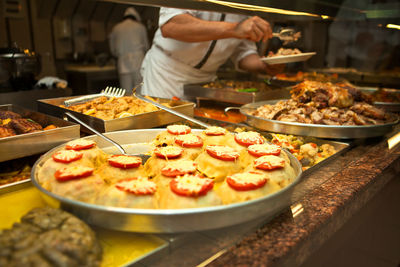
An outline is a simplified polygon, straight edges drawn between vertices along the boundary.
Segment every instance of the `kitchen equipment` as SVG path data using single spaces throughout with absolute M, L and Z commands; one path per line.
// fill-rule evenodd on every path
M 60 107 L 65 101 L 74 97 L 59 97 L 61 98 L 44 99 L 38 100 L 38 107 L 39 111 L 58 117 L 63 118 L 65 117 L 65 112 L 69 112 L 98 131 L 103 133 L 106 132 L 130 129 L 150 128 L 165 125 L 179 121 L 181 119 L 173 115 L 168 112 L 161 110 L 139 114 L 132 116 L 116 119 L 108 120 L 104 120 Z M 183 101 L 174 101 L 172 109 L 188 115 L 193 115 L 194 103 Z M 171 103 L 170 99 L 156 99 L 161 103 Z M 84 128 L 81 130 L 91 133 L 93 133 Z
M 273 37 L 277 37 L 284 42 L 283 44 L 285 45 L 291 42 L 297 41 L 301 36 L 301 32 L 295 32 L 295 30 L 293 29 L 287 28 L 283 28 L 277 33 L 278 32 L 273 32 Z
M 27 50 L 23 50 L 19 48 L 15 47 L 11 48 L 0 48 L 0 88 L 11 88 L 15 91 L 20 90 L 27 90 L 32 88 L 36 82 L 35 77 L 40 73 L 41 67 L 40 57 L 35 53 L 31 51 Z
M 68 106 L 84 102 L 91 100 L 95 98 L 103 96 L 110 97 L 121 97 L 125 95 L 126 90 L 121 88 L 111 87 L 107 86 L 105 90 L 104 88 L 99 94 L 95 94 L 87 95 L 75 98 L 69 99 L 65 101 L 64 100 L 64 105 L 67 106 Z
M 291 204 L 291 194 L 296 185 L 301 179 L 301 166 L 298 160 L 291 154 L 286 152 L 295 171 L 296 177 L 293 183 L 273 194 L 258 199 L 234 204 L 200 208 L 182 209 L 136 209 L 109 207 L 85 203 L 65 198 L 54 194 L 44 189 L 37 181 L 37 174 L 39 169 L 44 163 L 55 152 L 65 147 L 62 145 L 44 154 L 35 164 L 32 171 L 32 183 L 40 190 L 46 201 L 50 203 L 57 203 L 63 208 L 73 213 L 90 224 L 117 230 L 138 232 L 155 233 L 166 233 L 189 232 L 219 228 L 237 224 L 263 217 L 266 221 Z M 165 129 L 146 129 L 142 130 L 133 130 L 108 133 L 106 135 L 122 145 L 126 145 L 128 154 L 134 152 L 145 153 L 150 149 L 150 145 L 146 148 L 142 143 L 148 143 Z M 87 139 L 95 140 L 98 146 L 106 151 L 110 148 L 108 143 L 96 136 L 88 136 Z M 193 133 L 201 131 L 193 129 Z
M 256 128 L 268 131 L 282 133 L 306 136 L 311 136 L 323 138 L 333 138 L 342 139 L 363 138 L 379 136 L 384 135 L 392 131 L 394 125 L 396 125 L 399 121 L 397 117 L 394 117 L 392 122 L 380 125 L 368 125 L 364 126 L 354 125 L 346 126 L 348 125 L 332 125 L 310 124 L 292 122 L 288 122 L 266 119 L 251 115 L 250 112 L 255 110 L 259 107 L 267 104 L 272 105 L 281 100 L 269 100 L 267 101 L 262 101 L 254 103 L 245 104 L 239 108 L 235 107 L 228 107 L 225 111 L 232 109 L 239 109 L 242 114 L 246 115 L 247 119 L 246 123 Z
M 79 125 L 41 113 L 33 111 L 13 105 L 8 104 L 6 105 L 0 105 L 0 110 L 7 110 L 15 112 L 19 114 L 24 118 L 30 118 L 43 126 L 46 126 L 53 123 L 57 128 L 49 130 L 17 135 L 8 137 L 0 138 L 0 162 L 32 155 L 48 151 L 50 149 L 60 144 L 80 137 L 80 129 Z

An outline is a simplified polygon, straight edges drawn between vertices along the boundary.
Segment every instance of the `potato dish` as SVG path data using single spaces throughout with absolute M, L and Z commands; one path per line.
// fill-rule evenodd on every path
M 204 207 L 235 203 L 259 198 L 276 192 L 292 183 L 297 176 L 287 153 L 277 145 L 269 143 L 259 133 L 250 131 L 234 134 L 221 127 L 211 127 L 201 132 L 192 132 L 190 126 L 180 125 L 170 125 L 156 136 L 151 144 L 150 158 L 143 164 L 140 157 L 135 156 L 107 154 L 98 147 L 94 141 L 87 139 L 77 139 L 68 143 L 37 168 L 36 175 L 38 183 L 47 190 L 63 197 L 94 204 L 118 207 L 152 209 L 178 209 Z

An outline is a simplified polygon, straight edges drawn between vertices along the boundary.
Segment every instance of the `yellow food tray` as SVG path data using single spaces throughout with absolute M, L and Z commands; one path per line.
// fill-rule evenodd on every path
M 109 230 L 97 227 L 92 227 L 100 241 L 103 251 L 102 267 L 126 266 L 154 253 L 162 250 L 168 247 L 168 242 L 154 235 L 139 234 Z M 0 229 L 11 228 L 14 223 L 19 221 L 21 217 L 33 208 L 46 206 L 45 202 L 40 195 L 39 191 L 34 186 L 30 186 L 16 191 L 0 194 L 0 214 L 2 214 L 0 221 Z

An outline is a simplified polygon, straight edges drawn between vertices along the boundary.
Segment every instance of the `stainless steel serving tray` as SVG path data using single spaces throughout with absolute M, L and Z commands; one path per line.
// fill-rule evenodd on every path
M 279 99 L 283 98 L 290 97 L 290 93 L 288 89 L 281 89 L 261 90 L 257 92 L 239 92 L 232 88 L 207 88 L 203 87 L 206 83 L 202 84 L 192 84 L 184 85 L 184 96 L 195 99 L 196 98 L 203 98 L 215 100 L 229 103 L 240 104 L 246 104 L 268 99 Z
M 54 205 L 59 206 L 73 213 L 90 224 L 96 225 L 117 230 L 150 233 L 171 233 L 197 231 L 224 227 L 237 224 L 255 219 L 261 217 L 270 218 L 291 204 L 291 197 L 293 189 L 300 180 L 302 172 L 300 163 L 293 155 L 287 152 L 297 176 L 293 183 L 279 191 L 275 193 L 255 200 L 234 204 L 192 209 L 134 209 L 110 207 L 89 204 L 65 198 L 54 194 L 41 187 L 36 180 L 39 167 L 56 151 L 64 146 L 59 146 L 43 155 L 34 165 L 32 171 L 32 183 L 40 190 L 46 201 Z M 143 144 L 149 142 L 161 131 L 166 129 L 148 129 L 144 130 L 138 130 L 122 131 L 105 134 L 126 147 L 128 153 L 148 152 Z M 109 144 L 96 136 L 90 136 L 86 138 L 95 140 L 100 148 L 102 148 L 108 152 L 112 152 Z M 193 132 L 198 132 L 201 130 L 193 130 Z M 133 145 L 136 143 L 140 144 L 137 146 Z
M 373 105 L 391 112 L 400 112 L 400 102 L 381 102 L 375 101 L 377 102 L 373 102 Z M 357 87 L 359 86 L 355 87 L 362 92 L 366 94 L 372 94 L 378 91 L 380 89 L 376 87 Z M 399 89 L 395 89 L 383 88 L 381 90 L 390 94 L 393 94 L 400 95 L 400 91 Z
M 45 152 L 58 145 L 80 137 L 80 126 L 74 123 L 62 120 L 58 118 L 20 107 L 10 104 L 5 105 L 0 105 L 0 110 L 6 110 L 15 112 L 19 114 L 24 118 L 29 118 L 44 126 L 51 124 L 55 124 L 58 128 L 49 130 L 17 135 L 8 137 L 0 138 L 0 162 L 37 154 Z
M 182 119 L 164 110 L 153 111 L 122 118 L 109 120 L 104 120 L 60 107 L 64 102 L 66 100 L 74 98 L 75 97 L 59 97 L 61 98 L 43 99 L 38 101 L 38 107 L 39 111 L 56 116 L 61 118 L 65 118 L 65 112 L 70 112 L 72 113 L 84 122 L 88 124 L 95 129 L 101 132 L 108 132 L 122 130 L 132 129 L 151 128 L 165 125 L 176 122 Z M 176 101 L 176 106 L 172 107 L 172 109 L 193 117 L 194 107 L 194 102 Z M 157 99 L 161 103 L 165 103 L 172 100 L 167 99 Z M 93 133 L 83 127 L 81 128 L 86 132 Z
M 272 105 L 278 102 L 280 100 L 270 100 L 254 103 L 250 103 L 240 107 L 240 112 L 245 115 L 246 115 L 247 119 L 246 123 L 256 128 L 268 131 L 289 134 L 305 136 L 311 136 L 323 138 L 349 139 L 358 138 L 363 138 L 381 136 L 386 134 L 392 131 L 394 125 L 398 124 L 398 117 L 394 122 L 381 125 L 361 126 L 342 126 L 332 125 L 310 124 L 291 122 L 286 122 L 261 118 L 250 114 L 249 112 L 255 110 L 259 107 L 268 104 Z

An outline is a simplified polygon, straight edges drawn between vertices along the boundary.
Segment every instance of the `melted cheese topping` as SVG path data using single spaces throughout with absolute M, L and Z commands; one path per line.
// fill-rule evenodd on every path
M 86 146 L 95 144 L 96 143 L 92 140 L 82 139 L 76 139 L 78 140 L 74 140 L 67 143 L 67 145 L 72 147 L 77 146 Z
M 230 176 L 228 177 L 233 180 L 239 184 L 249 184 L 258 185 L 262 182 L 267 179 L 266 175 L 260 172 L 256 172 L 252 171 L 253 172 L 249 172 L 237 173 Z
M 67 161 L 80 156 L 83 153 L 72 150 L 62 150 L 57 152 L 53 155 L 57 158 L 67 160 Z
M 184 143 L 182 144 L 196 144 L 202 142 L 202 140 L 199 136 L 192 134 L 187 134 L 185 135 L 181 135 L 175 138 L 175 139 L 180 141 Z
M 256 132 L 252 131 L 247 131 L 249 132 L 244 132 L 238 133 L 236 134 L 236 138 L 244 142 L 249 143 L 257 144 L 261 144 L 264 142 L 260 134 Z
M 206 135 L 211 135 L 216 134 L 225 135 L 227 131 L 227 130 L 221 127 L 216 126 L 212 126 L 208 128 L 204 131 Z
M 130 192 L 139 194 L 142 193 L 149 193 L 154 194 L 157 189 L 157 185 L 152 181 L 151 181 L 146 178 L 136 178 L 138 179 L 125 180 L 118 182 L 115 186 L 121 187 L 122 189 Z
M 183 149 L 179 147 L 175 146 L 166 146 L 164 147 L 160 147 L 156 149 L 156 151 L 165 157 L 168 157 L 168 155 L 178 155 L 182 153 L 183 151 Z
M 208 145 L 205 149 L 214 152 L 217 156 L 221 157 L 225 156 L 235 158 L 239 157 L 239 152 L 232 148 L 227 146 L 213 145 Z
M 250 145 L 247 149 L 257 154 L 267 154 L 272 153 L 276 151 L 279 151 L 279 153 L 281 149 L 280 146 L 272 144 L 257 144 L 253 145 Z
M 271 166 L 278 167 L 276 166 L 284 167 L 285 163 L 285 160 L 277 156 L 271 155 L 267 155 L 258 158 L 254 160 L 254 165 L 257 166 L 262 164 L 266 162 L 268 162 Z
M 140 157 L 125 155 L 117 155 L 119 156 L 114 156 L 108 159 L 110 161 L 115 161 L 121 164 L 130 164 L 141 163 L 142 161 Z
M 69 166 L 71 167 L 66 167 L 60 170 L 61 172 L 61 177 L 70 176 L 77 176 L 81 175 L 81 174 L 86 172 L 93 171 L 94 169 L 89 167 L 81 166 Z
M 193 175 L 186 175 L 179 177 L 175 178 L 177 183 L 177 188 L 181 190 L 189 190 L 187 191 L 192 192 L 196 193 L 200 192 L 203 186 L 213 181 L 212 179 L 204 178 L 200 178 L 199 176 Z
M 194 161 L 188 160 L 183 160 L 179 161 L 172 161 L 167 164 L 163 169 L 162 167 L 162 171 L 168 170 L 171 171 L 176 170 L 180 172 L 186 172 L 184 173 L 191 172 L 195 172 L 197 167 L 197 165 Z
M 167 129 L 174 134 L 181 135 L 188 133 L 192 130 L 191 129 L 189 126 L 183 125 L 171 125 L 167 126 Z

